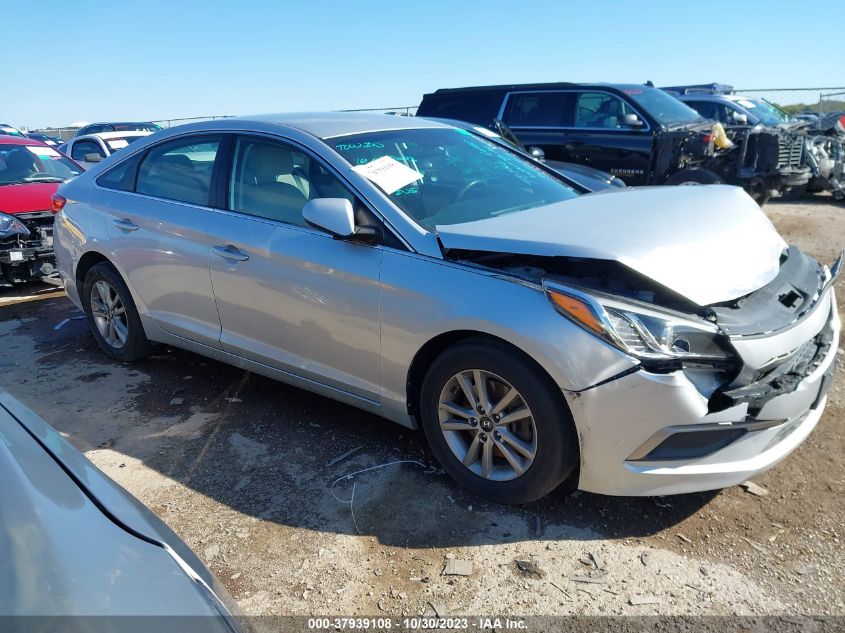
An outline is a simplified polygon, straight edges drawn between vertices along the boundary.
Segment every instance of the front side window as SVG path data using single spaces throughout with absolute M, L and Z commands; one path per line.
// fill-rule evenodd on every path
M 578 93 L 575 115 L 575 127 L 582 128 L 602 128 L 617 129 L 622 127 L 624 114 L 635 113 L 626 103 L 617 97 L 608 93 L 592 92 Z
M 309 200 L 317 198 L 345 198 L 354 203 L 354 196 L 330 173 L 317 161 L 300 151 L 278 142 L 261 139 L 239 138 L 235 146 L 233 167 L 230 179 L 228 209 L 237 212 L 278 221 L 297 226 L 306 226 L 301 210 Z
M 527 159 L 494 142 L 483 139 L 467 131 L 453 128 L 419 129 L 383 131 L 324 139 L 326 143 L 343 156 L 356 171 L 379 187 L 397 207 L 426 229 L 434 231 L 437 225 L 448 225 L 485 219 L 558 202 L 576 197 L 578 193 L 562 181 Z
M 95 154 L 103 158 L 107 157 L 105 153 L 98 143 L 92 140 L 83 140 L 74 143 L 71 152 L 71 158 L 78 161 L 84 161 L 86 156 L 90 154 Z
M 208 205 L 212 172 L 221 137 L 191 137 L 179 139 L 158 145 L 149 150 L 139 168 L 135 190 L 137 193 L 204 206 Z
M 54 149 L 48 146 L 36 145 L 0 144 L 0 185 L 33 183 L 42 182 L 60 182 L 80 174 L 80 167 Z
M 111 153 L 115 153 L 117 151 L 126 147 L 130 144 L 144 137 L 142 136 L 129 136 L 125 137 L 111 137 L 104 140 Z
M 562 92 L 535 92 L 533 93 L 518 93 L 511 95 L 508 123 L 512 127 L 558 127 L 564 125 L 564 115 L 566 111 L 567 102 L 570 98 L 570 93 Z

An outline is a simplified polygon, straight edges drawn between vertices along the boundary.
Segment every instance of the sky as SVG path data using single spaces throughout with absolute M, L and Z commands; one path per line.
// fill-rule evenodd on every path
M 0 0 L 4 60 L 0 77 L 0 122 L 31 128 L 104 120 L 155 120 L 182 117 L 418 105 L 423 94 L 441 87 L 550 81 L 690 83 L 719 82 L 745 88 L 845 86 L 841 46 L 822 33 L 845 33 L 845 9 L 833 0 L 712 0 L 708 2 L 660 1 L 400 0 Z

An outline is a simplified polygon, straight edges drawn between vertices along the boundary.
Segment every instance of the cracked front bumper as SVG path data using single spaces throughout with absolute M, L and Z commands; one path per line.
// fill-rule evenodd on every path
M 773 466 L 800 445 L 813 429 L 822 415 L 839 342 L 840 324 L 832 289 L 827 317 L 817 330 L 809 333 L 805 341 L 830 328 L 832 341 L 817 364 L 790 392 L 776 395 L 762 407 L 749 411 L 749 402 L 743 402 L 712 413 L 708 400 L 681 370 L 660 374 L 640 370 L 594 388 L 565 394 L 575 419 L 581 444 L 580 489 L 601 494 L 638 496 L 676 494 L 724 488 L 735 485 Z M 654 450 L 665 438 L 684 432 L 706 432 L 715 430 L 732 431 L 736 437 L 725 445 L 700 456 L 654 459 Z M 776 350 L 796 335 L 794 330 L 749 342 L 760 350 Z

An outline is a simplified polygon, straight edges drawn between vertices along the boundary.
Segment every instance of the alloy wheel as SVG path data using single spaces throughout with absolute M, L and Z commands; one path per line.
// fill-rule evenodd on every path
M 440 428 L 451 451 L 466 468 L 482 478 L 497 481 L 513 480 L 524 474 L 532 464 L 537 452 L 537 431 L 531 411 L 521 395 L 510 383 L 493 373 L 478 369 L 460 371 L 447 381 L 441 392 L 438 403 L 438 412 Z
M 126 344 L 129 334 L 129 329 L 126 309 L 116 290 L 107 281 L 99 280 L 93 285 L 90 300 L 92 316 L 96 327 L 101 336 L 109 346 L 115 349 L 120 349 Z

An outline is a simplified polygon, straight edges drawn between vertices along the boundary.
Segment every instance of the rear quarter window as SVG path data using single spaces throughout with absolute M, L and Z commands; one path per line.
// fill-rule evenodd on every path
M 122 191 L 133 192 L 135 184 L 135 179 L 142 154 L 137 154 L 122 162 L 98 177 L 96 181 L 98 185 L 104 188 Z

